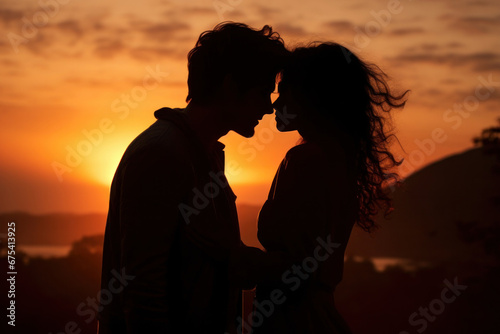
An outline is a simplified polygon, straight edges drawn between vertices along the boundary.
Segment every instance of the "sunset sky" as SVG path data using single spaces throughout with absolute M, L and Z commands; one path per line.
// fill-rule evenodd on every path
M 405 152 L 395 147 L 398 156 L 407 159 L 400 172 L 404 176 L 436 160 L 472 147 L 471 138 L 484 128 L 493 125 L 500 114 L 500 3 L 496 0 L 474 1 L 452 0 L 441 1 L 419 0 L 389 1 L 369 0 L 311 0 L 307 1 L 223 0 L 122 1 L 72 0 L 3 0 L 0 5 L 0 162 L 0 212 L 22 210 L 35 213 L 64 212 L 106 212 L 110 182 L 120 158 L 130 141 L 154 121 L 153 111 L 161 107 L 184 107 L 187 90 L 187 55 L 200 33 L 225 20 L 244 22 L 256 28 L 268 24 L 278 31 L 290 47 L 313 41 L 335 41 L 345 45 L 364 59 L 376 63 L 389 74 L 396 89 L 412 91 L 406 108 L 393 114 L 396 132 Z M 297 133 L 280 134 L 275 128 L 274 116 L 268 115 L 261 122 L 253 139 L 245 139 L 231 132 L 221 140 L 226 144 L 229 179 L 240 203 L 262 205 L 276 169 L 286 152 L 299 138 Z

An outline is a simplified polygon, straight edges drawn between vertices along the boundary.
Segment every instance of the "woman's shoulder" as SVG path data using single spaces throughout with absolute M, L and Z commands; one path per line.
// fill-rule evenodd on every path
M 286 154 L 284 161 L 283 160 L 286 173 L 292 176 L 296 174 L 303 176 L 307 174 L 311 176 L 321 171 L 328 163 L 328 158 L 326 153 L 318 146 L 312 143 L 304 143 L 292 147 Z
M 295 159 L 312 158 L 316 157 L 317 158 L 322 158 L 326 156 L 324 151 L 318 144 L 313 143 L 305 142 L 307 143 L 302 143 L 295 146 L 290 149 L 286 154 L 286 158 L 291 159 Z
M 286 155 L 284 160 L 286 169 L 300 173 L 306 172 L 308 171 L 316 174 L 324 172 L 331 173 L 342 173 L 346 172 L 347 164 L 345 153 L 341 148 L 334 145 L 330 145 L 326 148 L 314 143 L 307 142 L 302 144 L 297 145 L 289 150 Z
M 312 162 L 310 161 L 322 162 L 330 164 L 337 164 L 342 161 L 345 157 L 345 153 L 342 148 L 338 145 L 328 145 L 327 147 L 321 146 L 315 143 L 307 142 L 295 146 L 290 149 L 286 154 L 285 159 L 292 161 L 297 161 Z

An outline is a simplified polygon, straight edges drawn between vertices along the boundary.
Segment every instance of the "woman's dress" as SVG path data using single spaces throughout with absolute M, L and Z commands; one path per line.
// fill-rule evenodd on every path
M 258 222 L 258 238 L 267 251 L 280 251 L 291 255 L 295 264 L 285 271 L 280 279 L 276 279 L 257 285 L 256 292 L 256 302 L 263 306 L 254 308 L 253 327 L 254 333 L 260 334 L 271 333 L 316 333 L 320 334 L 339 333 L 350 333 L 346 324 L 335 308 L 334 297 L 335 288 L 342 278 L 345 251 L 355 219 L 357 211 L 357 203 L 355 194 L 356 184 L 353 171 L 348 168 L 347 159 L 341 148 L 332 148 L 327 151 L 314 144 L 306 143 L 293 147 L 283 160 L 275 176 L 268 198 L 260 212 Z

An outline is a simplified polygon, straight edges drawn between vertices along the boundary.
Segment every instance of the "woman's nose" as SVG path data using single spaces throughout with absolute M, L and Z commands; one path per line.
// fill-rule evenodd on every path
M 278 97 L 272 105 L 273 109 L 279 110 L 282 106 L 282 102 L 280 97 Z

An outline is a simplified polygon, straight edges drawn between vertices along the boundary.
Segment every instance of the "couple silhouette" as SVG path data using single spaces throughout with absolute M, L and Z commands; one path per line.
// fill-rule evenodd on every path
M 101 296 L 99 308 L 99 333 L 242 333 L 351 333 L 334 306 L 334 289 L 342 278 L 344 254 L 354 224 L 368 231 L 376 225 L 372 217 L 380 210 L 389 211 L 391 202 L 382 188 L 389 178 L 398 176 L 390 171 L 399 163 L 389 151 L 389 136 L 385 126 L 391 109 L 404 106 L 406 93 L 399 95 L 392 94 L 384 73 L 376 66 L 365 62 L 341 45 L 334 43 L 317 43 L 288 51 L 280 35 L 267 25 L 258 31 L 240 23 L 225 22 L 202 34 L 188 56 L 188 105 L 183 109 L 162 108 L 155 112 L 156 121 L 130 144 L 122 158 L 112 182 L 104 245 L 101 284 L 109 293 Z M 244 245 L 241 240 L 234 194 L 224 175 L 224 145 L 217 140 L 232 130 L 246 138 L 254 136 L 254 128 L 265 114 L 272 114 L 274 108 L 279 131 L 299 131 L 302 141 L 289 150 L 280 165 L 258 219 L 258 237 L 266 251 Z M 242 289 L 256 289 L 252 324 L 242 319 Z M 121 289 L 111 289 L 116 271 L 129 278 Z M 277 83 L 280 97 L 273 104 L 270 97 Z

